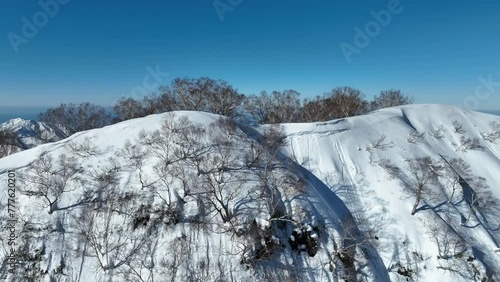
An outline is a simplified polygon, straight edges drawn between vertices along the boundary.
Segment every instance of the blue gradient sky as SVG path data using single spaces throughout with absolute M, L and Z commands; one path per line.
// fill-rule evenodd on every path
M 19 46 L 19 53 L 15 53 L 7 36 L 11 31 L 22 36 L 22 16 L 32 20 L 34 14 L 42 9 L 36 1 L 18 0 L 1 0 L 0 8 L 0 106 L 50 106 L 65 102 L 78 102 L 89 101 L 107 106 L 121 96 L 130 96 L 133 88 L 140 85 L 147 74 L 146 67 L 159 65 L 161 70 L 170 74 L 162 83 L 167 85 L 173 77 L 184 76 L 195 77 L 204 76 L 225 79 L 242 92 L 248 94 L 275 90 L 294 89 L 302 93 L 303 97 L 311 97 L 341 85 L 350 85 L 359 88 L 370 98 L 383 89 L 396 88 L 414 96 L 419 103 L 462 104 L 467 97 L 473 97 L 481 75 L 497 82 L 489 98 L 477 99 L 479 109 L 500 111 L 500 1 L 461 1 L 401 0 L 402 12 L 393 16 L 390 24 L 382 29 L 360 53 L 353 55 L 351 63 L 347 62 L 339 46 L 342 41 L 353 45 L 356 25 L 362 29 L 373 19 L 369 11 L 386 9 L 390 0 L 354 0 L 296 1 L 244 0 L 230 12 L 226 12 L 222 22 L 213 5 L 213 0 L 70 0 L 68 4 L 61 5 L 58 13 L 27 43 Z M 225 4 L 231 0 L 219 0 Z

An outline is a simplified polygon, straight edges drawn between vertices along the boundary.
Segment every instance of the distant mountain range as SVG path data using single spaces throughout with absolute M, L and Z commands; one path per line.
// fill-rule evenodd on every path
M 32 120 L 27 120 L 19 118 L 16 118 L 0 124 L 0 130 L 7 130 L 13 132 L 16 136 L 19 149 L 24 150 L 32 148 L 37 146 L 41 144 L 58 141 L 66 137 L 64 133 L 59 129 L 51 126 L 43 122 Z

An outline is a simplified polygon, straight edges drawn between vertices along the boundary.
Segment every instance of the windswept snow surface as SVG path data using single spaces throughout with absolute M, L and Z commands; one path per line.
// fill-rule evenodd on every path
M 18 274 L 8 276 L 12 281 L 168 281 L 261 281 L 271 278 L 275 281 L 465 281 L 500 281 L 500 207 L 497 202 L 500 198 L 500 140 L 490 139 L 495 122 L 500 123 L 500 117 L 441 105 L 411 105 L 380 110 L 363 116 L 310 124 L 283 124 L 287 143 L 277 156 L 290 170 L 276 172 L 280 175 L 290 173 L 297 177 L 296 183 L 277 182 L 277 200 L 263 199 L 281 208 L 289 217 L 276 229 L 270 213 L 261 210 L 263 194 L 256 193 L 258 169 L 233 169 L 224 167 L 213 175 L 221 176 L 227 170 L 222 197 L 229 197 L 232 191 L 237 191 L 230 202 L 232 220 L 225 222 L 196 195 L 204 195 L 197 180 L 205 174 L 187 170 L 186 183 L 169 182 L 168 174 L 158 181 L 171 188 L 170 192 L 145 184 L 153 182 L 162 155 L 151 153 L 151 148 L 140 146 L 145 133 L 161 129 L 165 119 L 182 120 L 185 116 L 193 123 L 207 129 L 207 135 L 199 138 L 201 142 L 236 142 L 241 152 L 249 152 L 271 126 L 250 127 L 240 124 L 235 133 L 220 139 L 209 139 L 219 129 L 213 125 L 220 117 L 212 114 L 193 112 L 177 112 L 150 116 L 76 134 L 58 142 L 43 145 L 0 159 L 0 183 L 6 183 L 0 193 L 3 223 L 7 218 L 7 171 L 14 170 L 18 178 L 32 177 L 37 160 L 50 156 L 55 164 L 61 154 L 76 158 L 80 168 L 50 214 L 44 197 L 27 193 L 34 181 L 19 181 L 16 193 L 16 243 L 18 260 L 26 263 L 16 266 Z M 161 200 L 171 196 L 183 208 L 178 223 L 160 223 L 154 228 L 133 230 L 130 224 L 144 206 L 156 207 Z M 87 205 L 97 206 L 109 187 L 98 187 L 90 177 L 109 168 L 109 159 L 124 166 L 116 175 L 117 194 L 124 202 L 92 217 L 86 216 L 91 210 Z M 414 191 L 416 180 L 409 165 L 417 159 L 430 156 L 437 181 L 428 184 L 414 215 L 411 211 L 416 199 Z M 274 246 L 274 253 L 261 255 L 254 266 L 249 266 L 243 259 L 242 253 L 266 249 L 262 246 Z M 260 241 L 245 249 L 246 225 L 271 234 L 267 237 L 253 236 Z M 0 253 L 3 262 L 11 250 L 6 241 L 10 232 L 4 228 L 2 237 L 4 248 Z M 199 201 L 189 200 L 183 188 L 190 184 Z M 288 191 L 299 182 L 306 186 L 300 194 Z M 291 248 L 306 233 L 307 242 L 297 247 L 302 253 Z M 469 166 L 465 169 L 451 167 L 459 158 Z M 3 263 L 0 268 L 1 276 L 7 276 L 10 265 Z M 463 142 L 476 139 L 479 146 L 465 147 Z M 207 227 L 200 223 L 208 213 L 211 218 Z M 124 156 L 126 146 L 134 153 L 132 159 Z M 164 153 L 181 144 L 174 140 L 170 147 L 165 147 Z M 314 241 L 319 244 L 316 252 L 308 254 Z M 93 236 L 81 237 L 87 226 Z M 35 280 L 26 280 L 27 274 Z M 238 232 L 226 232 L 232 228 Z

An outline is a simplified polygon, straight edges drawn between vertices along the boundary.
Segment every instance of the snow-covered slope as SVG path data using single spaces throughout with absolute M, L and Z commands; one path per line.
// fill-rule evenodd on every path
M 52 127 L 43 122 L 36 121 L 32 120 L 27 120 L 16 118 L 0 124 L 0 130 L 8 130 L 12 132 L 16 135 L 21 150 L 29 149 L 45 143 L 57 141 L 62 139 L 66 136 L 64 134 L 61 130 Z
M 490 196 L 500 199 L 500 138 L 493 142 L 485 141 L 482 137 L 498 136 L 498 131 L 492 133 L 493 122 L 500 123 L 500 117 L 439 105 L 413 105 L 381 110 L 365 116 L 314 124 L 291 124 L 285 126 L 289 142 L 288 153 L 310 173 L 309 177 L 326 185 L 318 185 L 318 194 L 339 197 L 359 223 L 361 229 L 365 229 L 378 238 L 377 249 L 387 268 L 392 269 L 390 276 L 392 281 L 398 281 L 397 267 L 403 266 L 419 272 L 419 281 L 457 281 L 459 272 L 470 273 L 464 280 L 480 279 L 474 273 L 479 266 L 468 265 L 463 261 L 468 259 L 487 268 L 486 272 L 490 278 L 500 270 L 500 212 L 498 202 L 488 202 Z M 415 177 L 411 173 L 409 163 L 416 158 L 429 157 L 446 166 L 446 160 L 463 159 L 471 168 L 468 176 L 462 174 L 463 178 L 476 176 L 486 178 L 484 188 L 472 185 L 477 193 L 478 202 L 484 201 L 485 207 L 477 207 L 477 218 L 462 225 L 471 208 L 461 193 L 453 195 L 453 188 L 461 190 L 459 183 L 453 183 L 454 178 L 446 174 L 439 178 L 439 182 L 431 186 L 432 194 L 423 197 L 425 201 L 419 205 L 420 210 L 412 217 L 411 210 L 416 198 L 403 186 L 415 184 Z M 470 138 L 478 138 L 481 148 L 469 149 L 462 144 Z M 402 172 L 391 175 L 391 167 L 400 168 Z M 332 201 L 326 201 L 325 206 L 330 204 L 332 211 L 338 209 Z M 436 259 L 447 255 L 452 258 Z
M 498 281 L 500 265 L 500 175 L 500 132 L 496 132 L 500 117 L 439 105 L 413 105 L 381 110 L 364 116 L 319 123 L 282 125 L 287 143 L 279 151 L 275 150 L 279 134 L 273 126 L 252 127 L 234 124 L 215 115 L 196 112 L 180 112 L 149 116 L 78 134 L 57 142 L 43 145 L 0 159 L 0 182 L 7 183 L 10 171 L 14 171 L 18 180 L 15 198 L 16 236 L 14 254 L 23 264 L 13 266 L 18 274 L 9 276 L 12 281 L 349 281 Z M 5 249 L 0 254 L 3 262 L 10 252 L 8 239 L 11 231 L 6 229 L 1 232 Z M 1 207 L 6 211 L 10 193 L 6 188 L 0 191 Z M 5 276 L 12 267 L 4 262 L 0 271 Z

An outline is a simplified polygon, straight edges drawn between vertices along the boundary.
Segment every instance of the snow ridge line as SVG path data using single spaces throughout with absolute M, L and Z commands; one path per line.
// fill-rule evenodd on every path
M 410 127 L 416 131 L 417 131 L 416 127 L 413 124 L 409 118 L 407 114 L 403 108 L 401 110 L 402 116 L 402 120 Z

